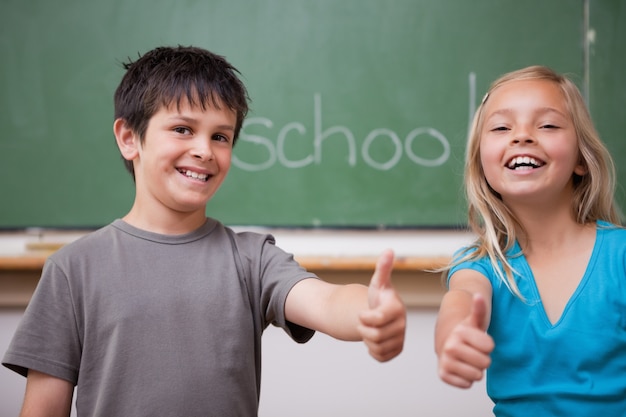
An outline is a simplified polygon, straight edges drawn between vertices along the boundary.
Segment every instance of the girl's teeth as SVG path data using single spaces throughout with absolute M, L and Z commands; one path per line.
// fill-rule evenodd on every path
M 534 158 L 526 156 L 522 157 L 521 156 L 513 159 L 509 164 L 509 168 L 515 169 L 516 168 L 520 168 L 537 167 L 541 165 Z

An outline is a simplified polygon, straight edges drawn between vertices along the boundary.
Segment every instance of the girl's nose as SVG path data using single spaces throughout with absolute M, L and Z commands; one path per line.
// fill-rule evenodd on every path
M 535 141 L 535 139 L 530 136 L 526 136 L 522 137 L 516 137 L 513 139 L 513 143 L 534 143 Z
M 534 143 L 536 141 L 534 137 L 531 132 L 527 129 L 520 129 L 514 133 L 512 140 L 512 143 L 517 144 L 525 143 L 528 144 Z

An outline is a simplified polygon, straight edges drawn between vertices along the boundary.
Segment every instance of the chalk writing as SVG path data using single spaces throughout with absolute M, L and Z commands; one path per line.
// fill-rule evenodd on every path
M 307 134 L 307 128 L 300 122 L 291 122 L 282 127 L 279 131 L 275 142 L 263 136 L 249 133 L 246 128 L 257 125 L 270 129 L 274 127 L 272 120 L 262 117 L 252 117 L 244 121 L 239 140 L 265 148 L 266 157 L 263 161 L 254 163 L 241 159 L 238 155 L 233 155 L 233 165 L 245 171 L 260 171 L 268 169 L 277 164 L 287 168 L 301 168 L 313 164 L 323 164 L 323 143 L 329 139 L 337 140 L 343 137 L 347 144 L 347 163 L 351 166 L 357 165 L 358 143 L 353 133 L 348 127 L 339 125 L 324 129 L 322 122 L 322 98 L 320 93 L 314 93 L 314 124 L 312 142 L 312 153 L 300 159 L 293 159 L 286 156 L 285 145 L 292 135 L 298 135 L 303 136 Z M 361 158 L 366 165 L 374 169 L 385 171 L 393 169 L 399 162 L 404 154 L 414 164 L 430 167 L 442 165 L 448 160 L 450 153 L 450 146 L 447 138 L 437 129 L 430 127 L 419 127 L 410 131 L 403 141 L 394 130 L 386 128 L 378 128 L 373 130 L 365 137 L 360 149 Z M 427 158 L 416 154 L 412 146 L 416 140 L 427 140 L 431 138 L 438 142 L 441 149 L 441 154 L 434 158 Z M 384 141 L 382 146 L 391 146 L 391 157 L 385 161 L 376 161 L 371 154 L 370 149 L 375 141 Z
M 314 121 L 312 154 L 300 159 L 290 159 L 285 152 L 285 146 L 290 134 L 306 135 L 307 131 L 306 127 L 300 122 L 291 122 L 282 127 L 278 133 L 275 144 L 268 138 L 246 132 L 248 126 L 261 125 L 268 129 L 274 128 L 274 124 L 270 119 L 262 117 L 253 117 L 244 121 L 239 140 L 264 147 L 268 156 L 264 161 L 257 163 L 246 162 L 234 154 L 233 159 L 233 165 L 245 171 L 260 171 L 268 169 L 277 164 L 287 168 L 301 168 L 313 164 L 323 164 L 322 154 L 323 142 L 331 138 L 344 137 L 348 146 L 347 162 L 351 166 L 356 166 L 358 145 L 353 133 L 347 126 L 333 126 L 324 130 L 322 124 L 322 101 L 321 94 L 314 93 Z M 403 155 L 417 165 L 428 167 L 434 167 L 442 165 L 450 158 L 450 145 L 448 139 L 437 129 L 430 127 L 419 127 L 410 131 L 403 141 L 394 130 L 386 128 L 378 128 L 371 131 L 365 138 L 361 146 L 361 158 L 366 165 L 374 169 L 384 171 L 393 169 L 400 161 Z M 413 143 L 417 140 L 424 140 L 429 138 L 434 139 L 441 146 L 441 154 L 434 158 L 427 158 L 416 154 L 413 149 Z M 387 145 L 392 147 L 392 156 L 385 162 L 376 161 L 370 154 L 370 148 L 374 141 L 387 139 Z M 468 127 L 476 109 L 476 74 L 472 71 L 468 77 L 469 95 Z

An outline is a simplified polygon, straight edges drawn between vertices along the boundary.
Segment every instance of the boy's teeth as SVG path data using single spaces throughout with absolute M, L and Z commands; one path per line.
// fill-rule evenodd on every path
M 201 174 L 188 170 L 187 170 L 183 173 L 188 177 L 190 177 L 196 179 L 205 180 L 209 177 L 208 176 L 207 174 Z

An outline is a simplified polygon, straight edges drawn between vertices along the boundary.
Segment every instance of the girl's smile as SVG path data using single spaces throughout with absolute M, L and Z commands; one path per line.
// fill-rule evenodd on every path
M 539 168 L 545 165 L 546 163 L 532 156 L 515 156 L 509 160 L 506 166 L 510 169 L 515 170 L 530 170 Z
M 481 132 L 480 153 L 484 173 L 489 185 L 506 200 L 522 198 L 526 203 L 537 197 L 558 196 L 564 192 L 571 192 L 572 177 L 574 173 L 582 174 L 584 170 L 581 165 L 576 134 L 563 94 L 556 84 L 542 80 L 526 80 L 509 82 L 493 90 L 484 106 L 485 121 Z

